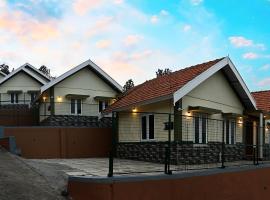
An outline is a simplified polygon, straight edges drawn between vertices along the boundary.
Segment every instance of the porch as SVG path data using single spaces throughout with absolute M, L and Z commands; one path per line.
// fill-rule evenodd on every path
M 262 119 L 263 126 L 260 126 L 260 113 L 250 113 L 245 115 L 223 114 L 202 115 L 193 113 L 193 115 L 183 115 L 167 113 L 141 112 L 113 112 L 113 127 L 114 135 L 113 148 L 111 154 L 111 161 L 113 165 L 121 161 L 121 159 L 126 159 L 163 164 L 164 169 L 166 168 L 168 173 L 171 171 L 179 171 L 197 169 L 224 167 L 237 165 L 256 165 L 262 162 L 268 162 L 270 159 L 269 130 L 265 121 L 269 119 L 269 115 L 264 115 Z M 120 161 L 113 161 L 114 158 L 120 158 Z M 259 118 L 255 115 L 259 114 Z

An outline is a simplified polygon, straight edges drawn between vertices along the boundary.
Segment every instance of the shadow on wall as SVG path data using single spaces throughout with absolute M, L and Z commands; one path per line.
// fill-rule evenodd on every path
M 60 127 L 5 127 L 3 133 L 4 131 L 4 137 L 15 136 L 17 148 L 20 150 L 22 157 L 29 158 L 43 159 L 48 158 L 69 158 L 104 157 L 108 157 L 111 146 L 112 129 L 108 128 L 82 128 Z

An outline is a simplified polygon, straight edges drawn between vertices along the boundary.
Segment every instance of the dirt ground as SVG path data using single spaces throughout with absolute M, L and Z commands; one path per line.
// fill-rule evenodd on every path
M 0 148 L 0 199 L 3 200 L 58 200 L 67 199 L 61 196 L 61 190 L 64 186 L 64 182 L 62 185 L 62 188 L 58 187 L 52 187 L 45 177 L 32 167 L 26 163 L 20 158 L 11 154 Z

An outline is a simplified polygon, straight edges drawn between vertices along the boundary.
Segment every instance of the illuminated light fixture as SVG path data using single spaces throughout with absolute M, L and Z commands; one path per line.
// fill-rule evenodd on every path
M 132 112 L 137 112 L 137 108 L 135 106 L 133 109 L 132 107 Z
M 45 102 L 47 98 L 45 97 L 47 96 L 43 96 L 43 101 Z
M 243 123 L 242 117 L 239 117 L 238 123 L 240 124 L 244 124 Z
M 58 102 L 61 102 L 62 101 L 62 97 L 60 96 L 58 96 L 57 99 Z

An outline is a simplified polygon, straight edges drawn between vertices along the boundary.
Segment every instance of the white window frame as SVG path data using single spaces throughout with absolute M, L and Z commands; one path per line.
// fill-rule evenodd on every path
M 194 144 L 206 144 L 208 143 L 208 114 L 204 113 L 196 113 L 193 119 L 194 129 L 193 134 L 194 132 Z M 202 135 L 202 120 L 203 118 L 206 119 L 206 124 L 205 126 L 206 132 L 205 141 L 206 139 L 205 143 L 203 143 L 202 138 L 203 140 Z M 199 143 L 196 143 L 196 127 L 195 123 L 196 118 L 199 118 Z
M 82 99 L 70 99 L 70 111 L 71 115 L 82 115 L 83 109 Z M 81 113 L 78 113 L 78 109 L 77 104 L 78 106 L 78 100 L 82 101 L 81 102 L 80 105 L 81 103 Z M 76 101 L 75 102 L 75 108 L 74 109 L 75 113 L 72 113 L 72 100 Z
M 102 103 L 102 108 L 101 108 L 101 111 L 99 110 L 99 112 L 101 112 L 104 110 L 109 106 L 109 101 L 102 101 L 102 100 L 98 102 L 99 103 L 98 106 L 99 106 L 100 102 Z M 107 107 L 106 107 L 106 103 L 107 103 Z M 99 109 L 99 108 L 98 109 Z
M 236 144 L 236 120 L 232 119 L 225 119 L 224 130 L 225 145 L 226 144 Z M 232 123 L 234 124 L 234 135 L 233 133 L 234 137 L 234 143 L 232 143 L 231 138 L 232 140 L 232 135 L 231 131 Z M 229 122 L 229 142 L 227 143 L 227 122 Z
M 154 141 L 155 139 L 155 115 L 153 114 L 144 114 L 143 116 L 142 114 L 140 119 L 142 120 L 143 117 L 146 117 L 146 139 L 143 139 L 142 126 L 142 121 L 140 122 L 141 124 L 141 140 L 144 141 Z M 154 128 L 153 126 L 154 131 L 154 135 L 153 139 L 150 139 L 149 136 L 150 135 L 149 132 L 149 116 L 152 115 L 154 116 Z
M 17 93 L 10 93 L 10 103 L 13 104 L 19 104 L 19 94 Z M 12 95 L 14 95 L 14 102 L 12 102 Z M 16 101 L 16 99 L 17 99 L 17 100 Z

